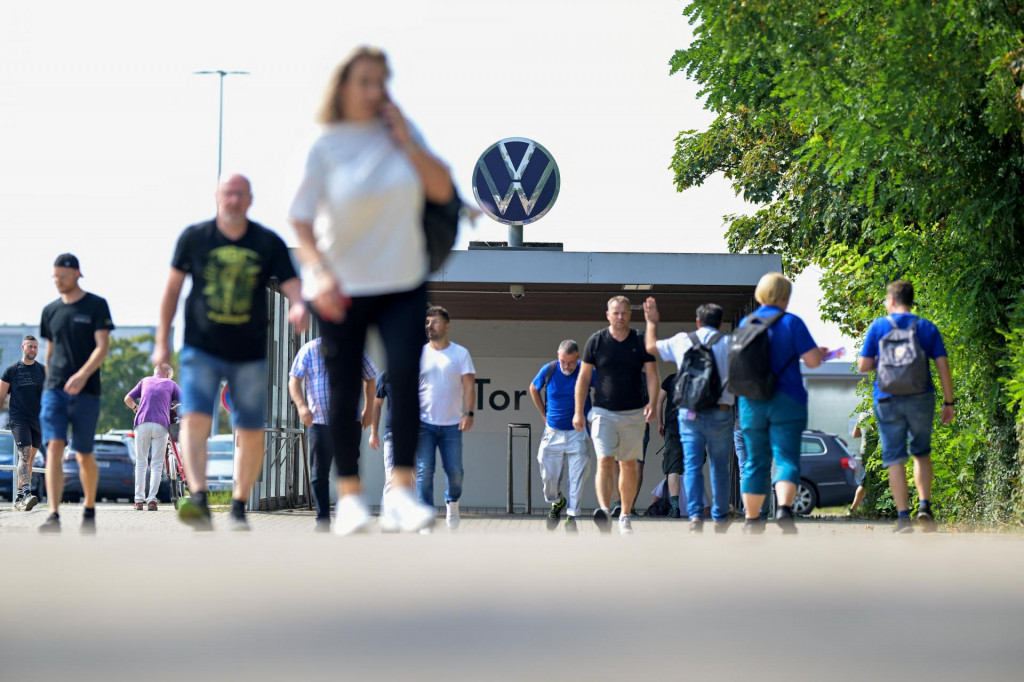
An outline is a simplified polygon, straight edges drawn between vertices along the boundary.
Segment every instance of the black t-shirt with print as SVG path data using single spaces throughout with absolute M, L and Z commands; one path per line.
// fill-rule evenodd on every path
M 20 360 L 5 369 L 0 380 L 9 384 L 10 401 L 9 406 L 10 422 L 16 423 L 38 424 L 41 406 L 41 396 L 46 378 L 45 366 L 39 362 L 34 362 L 28 366 Z
M 91 293 L 86 293 L 84 297 L 73 303 L 66 304 L 59 298 L 46 306 L 41 314 L 40 335 L 53 344 L 53 351 L 49 353 L 49 369 L 44 389 L 63 389 L 68 379 L 85 365 L 96 346 L 95 331 L 114 329 L 107 301 Z M 99 396 L 101 392 L 100 373 L 98 368 L 88 379 L 80 392 L 84 394 Z
M 276 233 L 250 220 L 245 234 L 238 241 L 231 241 L 217 229 L 215 221 L 211 220 L 188 227 L 178 239 L 171 266 L 192 276 L 192 288 L 185 305 L 185 344 L 229 361 L 249 361 L 266 358 L 267 330 L 268 321 L 266 289 L 268 281 L 274 277 L 282 282 L 297 277 L 286 246 Z
M 646 405 L 644 363 L 654 362 L 653 356 L 646 352 L 642 335 L 632 328 L 626 339 L 620 342 L 613 338 L 609 330 L 605 328 L 591 335 L 584 348 L 582 360 L 595 367 L 596 379 L 593 405 L 612 411 L 623 411 L 641 409 Z

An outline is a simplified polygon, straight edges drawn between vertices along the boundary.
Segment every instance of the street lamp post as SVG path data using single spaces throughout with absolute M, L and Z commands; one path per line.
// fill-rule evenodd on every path
M 194 71 L 194 75 L 219 75 L 219 114 L 218 137 L 218 149 L 217 178 L 220 178 L 222 171 L 223 124 L 224 79 L 227 75 L 249 75 L 250 72 L 244 71 L 218 70 L 205 70 L 201 71 Z

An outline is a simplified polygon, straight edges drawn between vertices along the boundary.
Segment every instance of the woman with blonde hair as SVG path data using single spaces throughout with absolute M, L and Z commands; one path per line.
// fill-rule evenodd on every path
M 325 127 L 308 154 L 305 173 L 289 212 L 299 240 L 299 257 L 303 266 L 304 294 L 319 316 L 331 395 L 329 418 L 339 479 L 334 531 L 342 536 L 365 528 L 371 519 L 362 495 L 358 466 L 361 426 L 352 417 L 357 411 L 361 382 L 361 361 L 368 326 L 376 325 L 382 338 L 391 385 L 394 458 L 393 485 L 383 494 L 381 524 L 385 530 L 415 531 L 433 524 L 434 510 L 419 503 L 414 491 L 414 466 L 419 417 L 419 361 L 424 340 L 423 319 L 426 303 L 427 254 L 422 219 L 425 199 L 441 204 L 451 199 L 454 189 L 448 169 L 426 147 L 422 138 L 389 97 L 386 86 L 390 73 L 386 56 L 379 48 L 359 47 L 334 70 L 318 119 Z
M 747 458 L 742 474 L 741 489 L 746 515 L 744 533 L 762 533 L 766 522 L 758 517 L 761 507 L 772 483 L 775 488 L 777 503 L 776 521 L 785 534 L 796 533 L 792 506 L 800 479 L 800 452 L 801 436 L 808 424 L 808 396 L 802 380 L 798 360 L 802 359 L 809 368 L 819 367 L 828 349 L 817 346 L 803 321 L 795 315 L 787 312 L 792 285 L 781 273 L 764 274 L 755 290 L 755 299 L 762 305 L 739 323 L 739 329 L 750 324 L 753 318 L 761 318 L 768 327 L 771 372 L 775 378 L 773 393 L 768 399 L 739 398 L 739 420 L 747 451 Z M 773 460 L 775 464 L 774 481 L 772 475 Z

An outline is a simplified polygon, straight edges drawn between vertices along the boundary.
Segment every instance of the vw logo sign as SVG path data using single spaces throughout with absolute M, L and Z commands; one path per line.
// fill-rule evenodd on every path
M 543 217 L 553 206 L 559 193 L 560 179 L 558 168 L 551 154 L 541 145 L 530 139 L 515 137 L 500 140 L 491 146 L 479 157 L 473 177 L 473 192 L 482 211 L 495 220 L 508 225 L 523 225 L 531 223 Z

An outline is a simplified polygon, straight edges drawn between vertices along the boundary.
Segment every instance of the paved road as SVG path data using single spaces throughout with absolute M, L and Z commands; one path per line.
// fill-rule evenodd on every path
M 743 536 L 735 526 L 728 535 L 686 536 L 686 522 L 638 519 L 634 537 L 602 536 L 586 523 L 577 537 L 545 531 L 542 519 L 468 517 L 457 535 L 441 531 L 430 536 L 369 534 L 348 538 L 312 534 L 312 517 L 299 513 L 255 514 L 251 534 L 195 534 L 175 522 L 172 511 L 135 512 L 121 506 L 100 506 L 97 537 L 78 536 L 79 510 L 67 507 L 62 537 L 40 537 L 34 530 L 46 512 L 14 513 L 0 507 L 0 545 L 6 589 L 0 607 L 6 626 L 0 638 L 0 679 L 167 680 L 660 680 L 1024 680 L 1024 536 L 1000 534 L 891 535 L 887 526 L 838 521 L 801 524 L 799 537 Z

